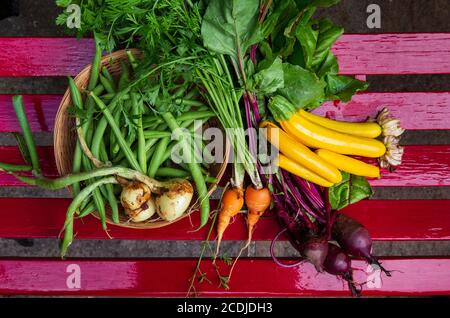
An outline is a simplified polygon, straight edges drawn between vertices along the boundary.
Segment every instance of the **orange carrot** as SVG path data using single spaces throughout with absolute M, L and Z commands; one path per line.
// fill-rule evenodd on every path
M 217 232 L 217 246 L 214 261 L 218 254 L 220 246 L 224 231 L 228 226 L 232 218 L 238 214 L 242 208 L 244 201 L 244 196 L 243 189 L 238 187 L 235 187 L 228 189 L 224 192 L 222 197 L 220 210 L 218 215 Z
M 245 202 L 248 209 L 247 221 L 248 235 L 248 239 L 244 247 L 240 251 L 233 264 L 230 271 L 229 278 L 230 280 L 232 272 L 237 261 L 244 250 L 249 247 L 252 239 L 252 235 L 256 224 L 265 211 L 270 207 L 271 201 L 271 193 L 267 188 L 257 189 L 251 185 L 247 187 L 245 194 Z

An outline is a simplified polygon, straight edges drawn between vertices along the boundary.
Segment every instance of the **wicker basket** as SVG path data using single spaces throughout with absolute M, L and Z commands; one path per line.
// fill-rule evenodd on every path
M 75 145 L 77 138 L 75 128 L 75 121 L 73 117 L 69 115 L 68 109 L 71 107 L 71 101 L 70 90 L 67 89 L 59 106 L 55 121 L 54 134 L 54 154 L 58 171 L 61 176 L 72 173 L 72 164 Z M 183 214 L 180 218 L 170 222 L 158 219 L 157 215 L 146 222 L 134 223 L 130 222 L 128 217 L 122 212 L 120 214 L 120 224 L 113 223 L 111 217 L 109 208 L 107 211 L 107 223 L 123 227 L 138 229 L 148 229 L 164 227 L 182 219 L 197 209 L 193 205 L 198 199 L 194 196 L 191 207 L 187 210 L 191 212 Z M 112 76 L 116 79 L 120 76 L 121 69 L 120 62 L 123 61 L 128 63 L 128 58 L 125 50 L 121 50 L 108 55 L 102 58 L 102 65 L 108 69 Z M 210 172 L 219 182 L 225 172 L 229 157 L 230 149 L 228 142 L 225 147 L 223 163 L 211 165 Z M 87 65 L 75 78 L 75 82 L 78 88 L 82 91 L 86 89 L 90 77 L 91 65 Z M 141 53 L 135 49 L 130 50 L 135 56 L 140 57 Z M 211 195 L 217 185 L 211 185 L 208 194 Z M 98 217 L 97 213 L 93 214 Z

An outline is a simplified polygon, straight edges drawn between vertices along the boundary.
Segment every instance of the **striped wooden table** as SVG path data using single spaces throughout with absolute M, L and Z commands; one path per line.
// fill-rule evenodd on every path
M 185 296 L 187 289 L 187 279 L 194 269 L 196 258 L 184 259 L 119 260 L 115 259 L 0 259 L 0 294 L 86 295 L 133 296 Z M 342 74 L 360 75 L 429 74 L 450 74 L 450 34 L 444 33 L 424 34 L 345 34 L 333 48 L 338 57 Z M 450 200 L 366 200 L 345 209 L 344 213 L 354 217 L 367 227 L 375 240 L 450 240 Z M 270 259 L 243 259 L 235 272 L 231 289 L 224 291 L 215 285 L 203 284 L 199 290 L 204 296 L 343 296 L 349 294 L 346 285 L 335 277 L 325 274 L 317 275 L 308 263 L 291 269 L 279 268 Z M 0 77 L 28 77 L 76 75 L 91 59 L 93 52 L 93 42 L 89 39 L 78 40 L 70 38 L 0 38 Z M 361 120 L 387 105 L 400 119 L 407 130 L 450 130 L 450 92 L 374 93 L 358 94 L 350 103 L 336 105 L 330 102 L 318 109 L 317 113 L 349 120 Z M 388 258 L 382 260 L 388 268 L 396 269 L 392 277 L 366 286 L 364 295 L 450 295 L 450 258 Z M 41 198 L 1 198 L 0 203 L 0 237 L 15 238 L 54 238 L 58 236 L 69 200 Z M 373 187 L 437 187 L 450 185 L 450 144 L 437 145 L 407 145 L 404 163 L 395 173 L 383 173 L 383 179 L 371 181 Z M 169 240 L 204 240 L 207 229 L 195 232 L 187 219 L 166 228 L 153 230 L 130 230 L 110 225 L 110 235 L 115 239 Z M 33 131 L 38 132 L 51 132 L 61 95 L 26 95 L 24 99 Z M 12 108 L 10 95 L 0 95 L 0 132 L 13 132 L 19 129 Z M 74 226 L 78 239 L 108 239 L 93 217 L 89 217 Z M 268 217 L 260 222 L 255 233 L 255 240 L 271 240 L 280 229 L 274 218 Z M 38 147 L 45 173 L 50 176 L 56 176 L 52 147 Z M 225 240 L 241 240 L 246 236 L 243 218 L 237 218 L 225 235 Z M 0 160 L 18 164 L 21 160 L 17 147 L 0 146 Z M 67 282 L 73 265 L 82 271 L 81 288 L 69 288 Z M 364 262 L 355 262 L 357 280 L 367 280 L 367 276 L 374 275 Z M 0 172 L 0 186 L 27 186 Z

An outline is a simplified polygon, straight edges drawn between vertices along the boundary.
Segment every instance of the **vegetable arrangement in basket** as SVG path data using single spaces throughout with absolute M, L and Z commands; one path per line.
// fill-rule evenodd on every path
M 349 123 L 314 115 L 311 111 L 327 101 L 348 102 L 355 93 L 367 89 L 368 84 L 352 77 L 339 75 L 339 65 L 330 48 L 344 31 L 326 18 L 314 19 L 315 10 L 336 4 L 340 0 L 130 0 L 66 0 L 56 2 L 63 7 L 73 3 L 81 5 L 82 19 L 81 28 L 75 31 L 79 37 L 93 32 L 96 39 L 96 52 L 88 85 L 81 89 L 69 78 L 73 114 L 77 121 L 77 139 L 72 168 L 74 174 L 54 180 L 45 179 L 40 174 L 30 132 L 18 98 L 15 103 L 35 174 L 33 178 L 19 173 L 31 167 L 4 165 L 0 166 L 25 182 L 49 188 L 72 186 L 74 198 L 67 214 L 62 251 L 63 256 L 73 237 L 73 219 L 97 211 L 105 230 L 108 205 L 113 222 L 119 222 L 122 207 L 132 222 L 143 222 L 156 214 L 169 221 L 186 213 L 196 190 L 200 209 L 200 227 L 206 225 L 210 217 L 207 182 L 212 182 L 206 158 L 198 162 L 192 160 L 197 150 L 212 156 L 203 140 L 196 143 L 195 119 L 206 120 L 215 117 L 227 133 L 233 159 L 231 183 L 224 191 L 191 281 L 189 292 L 196 289 L 198 278 L 203 276 L 200 266 L 214 227 L 217 231 L 217 243 L 213 261 L 221 285 L 227 289 L 238 258 L 249 245 L 258 220 L 271 207 L 282 228 L 271 244 L 271 255 L 279 266 L 295 266 L 305 261 L 311 262 L 317 269 L 344 278 L 355 296 L 361 291 L 352 277 L 351 257 L 361 257 L 390 275 L 371 253 L 372 240 L 362 225 L 340 213 L 340 209 L 372 195 L 372 190 L 366 178 L 381 178 L 380 168 L 394 169 L 401 164 L 403 149 L 398 142 L 404 130 L 385 107 L 371 120 L 361 123 Z M 246 206 L 248 238 L 226 276 L 222 276 L 216 257 L 220 257 L 220 243 L 232 219 Z M 113 77 L 101 62 L 101 49 L 111 54 L 115 49 L 138 48 L 143 54 L 142 60 L 127 50 L 128 62 L 123 62 L 119 79 Z M 298 264 L 281 263 L 274 254 L 274 244 L 284 234 L 301 254 Z M 260 138 L 265 138 L 279 154 L 270 163 L 267 153 L 258 153 Z M 173 163 L 171 148 L 181 148 L 182 163 Z M 182 194 L 173 202 L 169 193 L 175 189 L 183 189 Z M 63 25 L 67 17 L 65 12 L 56 21 Z M 378 159 L 377 166 L 360 157 Z M 250 184 L 244 184 L 246 174 Z

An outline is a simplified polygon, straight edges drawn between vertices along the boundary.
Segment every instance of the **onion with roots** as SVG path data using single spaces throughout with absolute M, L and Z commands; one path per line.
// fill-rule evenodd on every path
M 165 182 L 159 182 L 157 186 L 153 188 L 157 195 L 154 201 L 151 197 L 152 193 L 150 186 L 145 183 L 137 180 L 132 181 L 122 178 L 118 178 L 119 182 L 123 187 L 121 195 L 121 203 L 125 210 L 126 214 L 130 217 L 133 222 L 141 222 L 146 220 L 153 216 L 156 211 L 163 220 L 172 221 L 180 217 L 189 208 L 194 192 L 192 184 L 188 181 L 184 179 L 172 179 Z

